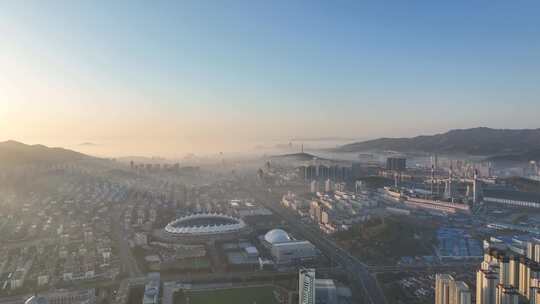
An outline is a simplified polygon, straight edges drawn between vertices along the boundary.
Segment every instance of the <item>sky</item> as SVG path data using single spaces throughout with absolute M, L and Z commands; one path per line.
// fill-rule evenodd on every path
M 540 2 L 534 1 L 248 1 L 135 1 L 8 1 L 0 1 L 0 140 L 14 139 L 25 142 L 92 150 L 95 154 L 120 155 L 158 155 L 173 156 L 188 153 L 253 150 L 255 146 L 287 142 L 292 138 L 338 137 L 360 139 L 409 136 L 442 132 L 451 129 L 484 126 L 496 128 L 539 128 L 540 110 Z M 95 146 L 80 146 L 89 141 Z

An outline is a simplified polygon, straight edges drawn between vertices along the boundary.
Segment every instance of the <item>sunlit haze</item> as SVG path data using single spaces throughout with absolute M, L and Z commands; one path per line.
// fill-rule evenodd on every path
M 0 304 L 540 304 L 540 1 L 227 0 L 0 0 Z
M 537 128 L 540 115 L 540 5 L 535 1 L 484 1 L 399 1 L 383 4 L 376 1 L 187 1 L 1 1 L 0 7 L 0 140 L 12 139 L 28 143 L 67 147 L 97 155 L 153 155 L 180 156 L 186 153 L 209 153 L 251 151 L 256 147 L 287 143 L 293 138 L 335 137 L 361 139 L 432 134 L 452 129 L 482 126 L 497 128 Z

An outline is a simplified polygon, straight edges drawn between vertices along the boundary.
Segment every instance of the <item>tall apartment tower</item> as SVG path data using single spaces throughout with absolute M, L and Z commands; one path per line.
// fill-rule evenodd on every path
M 452 165 L 450 165 L 449 174 L 448 180 L 446 181 L 445 186 L 445 190 L 444 194 L 445 198 L 447 198 L 451 199 L 453 196 L 453 189 L 452 185 L 453 177 L 453 169 Z
M 476 285 L 476 304 L 496 304 L 496 287 L 498 283 L 499 279 L 498 273 L 489 269 L 481 269 L 477 271 Z
M 315 291 L 316 293 L 315 286 L 315 269 L 309 268 L 311 269 L 299 269 L 299 304 L 315 304 Z
M 435 304 L 471 304 L 471 292 L 467 284 L 461 281 L 455 281 L 453 277 L 447 274 L 436 274 L 435 293 Z
M 515 288 L 511 286 L 505 286 L 501 284 L 499 284 L 496 291 L 497 295 L 496 297 L 497 299 L 495 303 L 496 304 L 518 304 L 519 302 L 519 295 Z
M 312 180 L 310 184 L 310 191 L 311 193 L 315 193 L 319 191 L 319 182 L 316 180 Z
M 465 283 L 461 281 L 456 281 L 453 290 L 451 288 L 451 300 L 453 300 L 454 301 L 450 303 L 459 304 L 471 304 L 471 291 L 468 285 Z
M 474 172 L 473 187 L 473 205 L 479 204 L 480 203 L 482 188 L 481 190 L 481 185 L 479 180 L 478 179 L 478 172 L 475 168 Z
M 435 304 L 450 304 L 449 300 L 450 288 L 450 282 L 454 280 L 453 279 L 450 275 L 446 274 L 436 274 L 435 291 Z

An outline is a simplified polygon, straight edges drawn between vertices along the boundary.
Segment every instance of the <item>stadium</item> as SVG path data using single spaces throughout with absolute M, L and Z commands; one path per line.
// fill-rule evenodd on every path
M 242 219 L 223 214 L 215 213 L 197 213 L 184 216 L 174 220 L 167 224 L 165 228 L 163 228 L 157 237 L 163 240 L 180 240 L 191 243 L 204 242 L 215 239 L 227 239 L 228 236 L 234 236 L 246 230 L 247 226 L 245 222 Z

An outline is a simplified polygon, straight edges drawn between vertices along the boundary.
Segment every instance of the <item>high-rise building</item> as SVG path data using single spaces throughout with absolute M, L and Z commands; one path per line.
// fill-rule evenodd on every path
M 467 284 L 461 281 L 455 281 L 453 277 L 447 274 L 436 274 L 435 293 L 435 304 L 471 304 L 471 293 L 470 289 Z
M 300 269 L 299 274 L 299 304 L 315 304 L 316 292 L 316 288 L 315 269 Z
M 453 179 L 453 169 L 451 165 L 449 172 L 449 176 L 448 180 L 445 181 L 445 190 L 444 194 L 445 198 L 451 199 L 453 197 L 454 193 L 452 185 Z
M 400 157 L 389 157 L 388 159 L 387 157 L 386 168 L 388 170 L 397 171 L 401 172 L 406 170 L 406 158 Z
M 318 177 L 323 180 L 328 178 L 329 176 L 329 167 L 328 167 L 324 165 L 320 165 L 319 168 L 319 172 Z
M 531 280 L 531 292 L 530 296 L 529 301 L 530 304 L 540 304 L 540 279 L 536 279 L 536 278 Z
M 520 261 L 519 257 L 515 256 L 511 256 L 510 259 L 510 285 L 514 286 L 516 288 L 520 287 L 519 286 L 519 269 Z
M 468 285 L 462 281 L 455 281 L 453 288 L 451 290 L 451 303 L 458 304 L 471 304 L 471 291 Z
M 519 293 L 527 297 L 529 292 L 530 274 L 529 263 L 527 259 L 523 257 L 520 261 L 519 270 L 519 287 L 518 289 Z
M 431 164 L 432 166 L 435 170 L 436 172 L 438 169 L 438 155 L 432 155 L 431 158 Z
M 476 304 L 496 304 L 496 288 L 499 278 L 497 272 L 490 269 L 481 269 L 477 271 L 476 286 Z
M 435 293 L 435 304 L 449 304 L 450 283 L 453 279 L 450 275 L 444 274 L 436 274 Z
M 319 223 L 321 222 L 321 218 L 322 210 L 320 204 L 316 201 L 312 201 L 310 204 L 310 215 L 313 220 L 317 223 Z
M 535 257 L 537 249 L 535 242 L 528 242 L 526 249 L 523 255 L 518 255 L 514 252 L 508 251 L 504 248 L 498 247 L 489 248 L 484 255 L 484 259 L 477 273 L 477 278 L 476 303 L 481 304 L 511 304 L 518 303 L 520 297 L 524 297 L 530 303 L 539 303 L 540 297 L 540 263 L 528 257 Z
M 518 304 L 519 302 L 519 295 L 515 288 L 511 286 L 506 286 L 502 284 L 497 285 L 496 294 L 496 303 L 494 304 Z
M 478 179 L 478 174 L 477 170 L 474 171 L 473 188 L 473 204 L 475 205 L 480 203 L 481 201 L 481 195 L 482 191 L 481 188 L 481 184 L 479 180 Z
M 332 180 L 328 179 L 325 182 L 325 192 L 330 192 L 334 190 L 334 182 L 333 184 Z
M 312 180 L 310 184 L 310 191 L 311 193 L 315 193 L 319 191 L 319 182 L 315 180 Z

